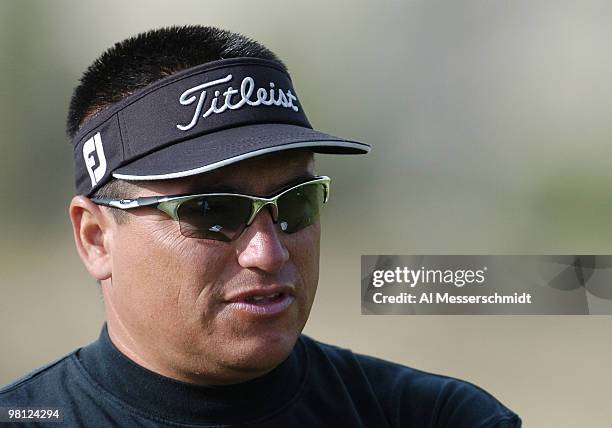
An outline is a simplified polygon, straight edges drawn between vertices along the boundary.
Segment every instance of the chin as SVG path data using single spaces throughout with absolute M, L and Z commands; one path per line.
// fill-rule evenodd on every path
M 299 336 L 299 332 L 291 331 L 267 331 L 260 334 L 246 336 L 239 339 L 240 343 L 235 346 L 236 352 L 233 357 L 238 357 L 235 364 L 245 370 L 263 372 L 269 371 L 284 361 L 290 354 Z

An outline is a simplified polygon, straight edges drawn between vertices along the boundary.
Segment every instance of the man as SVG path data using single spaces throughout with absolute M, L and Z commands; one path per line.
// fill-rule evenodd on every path
M 69 207 L 77 250 L 89 273 L 100 282 L 107 319 L 98 340 L 0 389 L 0 408 L 39 407 L 62 410 L 63 421 L 71 426 L 303 426 L 518 427 L 521 419 L 486 392 L 469 383 L 416 370 L 321 343 L 302 335 L 315 295 L 318 279 L 320 225 L 318 212 L 329 196 L 330 179 L 315 174 L 313 153 L 367 154 L 370 146 L 312 130 L 284 65 L 267 48 L 238 34 L 207 27 L 190 26 L 155 30 L 124 41 L 105 52 L 85 73 L 72 98 L 67 129 L 73 142 L 77 193 Z

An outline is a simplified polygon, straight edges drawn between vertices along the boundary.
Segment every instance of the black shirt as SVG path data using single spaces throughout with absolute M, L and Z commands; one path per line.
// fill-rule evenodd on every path
M 328 427 L 396 427 L 427 428 L 439 427 L 458 428 L 512 428 L 521 426 L 520 418 L 485 391 L 465 381 L 429 373 L 318 342 L 304 335 L 300 336 L 292 352 L 285 361 L 265 376 L 240 384 L 225 386 L 211 386 L 190 384 L 162 376 L 140 366 L 122 354 L 110 340 L 105 323 L 98 340 L 67 355 L 0 389 L 0 407 L 61 407 L 64 413 L 64 425 L 94 427 L 189 426 Z M 59 427 L 62 423 L 48 423 L 49 427 Z

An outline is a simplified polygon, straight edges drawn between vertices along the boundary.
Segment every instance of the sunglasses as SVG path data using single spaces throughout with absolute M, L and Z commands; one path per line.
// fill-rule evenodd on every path
M 231 193 L 213 193 L 186 195 L 142 197 L 134 199 L 91 198 L 92 202 L 105 206 L 127 210 L 135 208 L 149 206 L 161 210 L 179 223 L 181 234 L 186 237 L 230 242 L 238 238 L 253 221 L 262 208 L 269 207 L 274 224 L 279 224 L 282 231 L 288 234 L 295 233 L 316 222 L 319 218 L 320 209 L 329 199 L 330 177 L 318 176 L 309 180 L 285 189 L 270 197 L 262 197 Z

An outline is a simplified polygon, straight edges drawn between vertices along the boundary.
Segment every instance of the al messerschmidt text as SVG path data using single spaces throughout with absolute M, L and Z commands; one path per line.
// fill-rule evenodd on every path
M 383 304 L 387 303 L 394 304 L 400 303 L 401 304 L 407 303 L 411 304 L 416 303 L 428 303 L 465 304 L 514 304 L 518 303 L 523 304 L 531 304 L 531 293 L 515 293 L 512 295 L 505 295 L 497 293 L 490 295 L 477 295 L 465 296 L 463 295 L 457 296 L 447 292 L 443 293 L 423 292 L 417 300 L 417 295 L 411 293 L 403 292 L 398 295 L 385 295 L 381 292 L 373 293 L 373 302 L 379 304 Z

